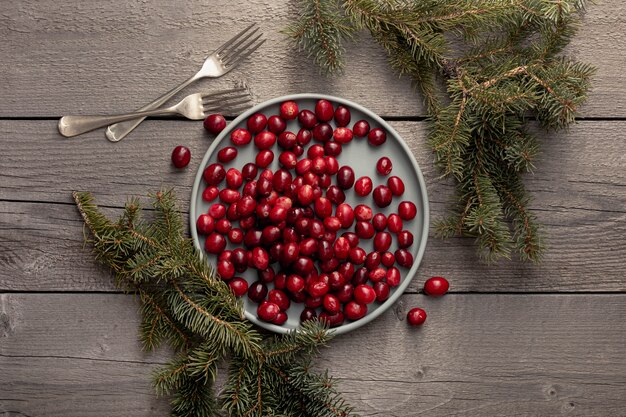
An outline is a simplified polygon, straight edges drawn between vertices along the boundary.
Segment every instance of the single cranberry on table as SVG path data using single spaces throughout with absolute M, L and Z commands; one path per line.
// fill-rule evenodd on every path
M 424 284 L 424 291 L 427 295 L 435 297 L 443 296 L 449 289 L 449 282 L 443 277 L 439 277 L 435 276 L 437 277 L 432 277 L 427 280 Z
M 412 308 L 407 314 L 407 322 L 412 326 L 417 326 L 422 325 L 425 321 L 427 317 L 426 313 L 423 309 L 419 308 Z
M 174 148 L 172 152 L 171 157 L 172 162 L 175 167 L 180 169 L 185 167 L 189 164 L 191 157 L 191 153 L 188 147 L 178 145 Z
M 211 114 L 205 118 L 203 122 L 203 125 L 206 130 L 212 134 L 216 135 L 220 133 L 226 126 L 226 121 L 223 115 L 219 114 Z

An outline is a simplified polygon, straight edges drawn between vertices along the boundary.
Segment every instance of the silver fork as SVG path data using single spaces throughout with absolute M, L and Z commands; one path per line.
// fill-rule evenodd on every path
M 249 106 L 251 97 L 248 90 L 244 88 L 239 88 L 210 94 L 197 93 L 189 95 L 178 103 L 169 107 L 146 111 L 134 112 L 125 114 L 104 116 L 63 116 L 58 123 L 58 130 L 64 137 L 72 137 L 111 124 L 134 119 L 141 117 L 179 114 L 189 119 L 198 120 L 205 118 L 209 113 L 225 109 L 237 113 L 243 110 Z
M 147 105 L 139 109 L 138 112 L 156 109 L 188 85 L 202 78 L 210 77 L 211 78 L 219 77 L 227 73 L 234 68 L 261 46 L 266 41 L 260 38 L 264 35 L 259 32 L 259 28 L 253 23 L 242 31 L 226 42 L 210 54 L 206 59 L 201 69 L 187 80 Z M 141 123 L 145 117 L 135 119 L 112 125 L 107 128 L 106 132 L 106 136 L 110 141 L 115 142 L 120 141 Z

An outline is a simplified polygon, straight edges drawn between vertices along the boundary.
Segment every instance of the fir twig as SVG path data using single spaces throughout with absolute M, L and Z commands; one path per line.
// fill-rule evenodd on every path
M 525 132 L 529 114 L 534 115 L 546 129 L 563 129 L 575 121 L 575 115 L 587 96 L 594 71 L 592 66 L 571 61 L 558 55 L 574 36 L 580 24 L 580 14 L 587 3 L 583 0 L 515 0 L 506 2 L 486 0 L 426 0 L 418 2 L 391 0 L 344 0 L 338 8 L 328 8 L 325 31 L 337 31 L 334 22 L 368 30 L 372 36 L 386 51 L 391 68 L 401 76 L 409 76 L 422 95 L 433 126 L 429 139 L 436 163 L 444 176 L 451 175 L 458 181 L 457 199 L 454 203 L 456 212 L 436 223 L 440 236 L 462 235 L 476 237 L 479 253 L 487 259 L 509 258 L 513 247 L 522 260 L 538 262 L 544 250 L 540 228 L 527 206 L 527 192 L 521 185 L 520 175 L 533 169 L 532 160 L 538 153 L 538 140 Z M 323 61 L 324 38 L 310 31 L 305 42 L 298 45 L 317 57 L 316 62 L 326 71 L 333 72 L 335 56 L 332 61 Z M 293 24 L 303 26 L 308 21 L 306 15 L 318 0 L 303 0 L 303 13 Z M 448 104 L 442 107 L 440 98 L 446 95 Z M 292 37 L 299 39 L 297 33 L 291 32 Z
M 155 374 L 153 383 L 158 394 L 172 394 L 172 416 L 217 416 L 226 411 L 231 416 L 259 417 L 268 415 L 301 417 L 350 416 L 352 410 L 335 390 L 334 383 L 326 375 L 309 371 L 305 379 L 296 371 L 309 361 L 332 336 L 320 322 L 307 322 L 300 331 L 279 337 L 263 338 L 244 317 L 241 303 L 222 280 L 215 277 L 211 268 L 195 249 L 191 240 L 184 237 L 185 226 L 171 190 L 153 194 L 155 221 L 151 224 L 142 223 L 138 200 L 128 202 L 119 221 L 113 222 L 101 213 L 89 193 L 73 193 L 78 210 L 90 232 L 96 258 L 114 272 L 118 286 L 128 292 L 137 294 L 142 305 L 141 339 L 148 351 L 166 340 L 180 354 Z M 215 396 L 213 384 L 217 374 L 217 363 L 228 358 L 230 362 L 228 383 L 219 397 Z

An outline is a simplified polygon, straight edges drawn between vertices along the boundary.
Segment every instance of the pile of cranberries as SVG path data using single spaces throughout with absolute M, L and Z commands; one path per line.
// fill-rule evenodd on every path
M 410 250 L 415 238 L 406 225 L 418 214 L 414 202 L 403 200 L 405 185 L 401 178 L 392 175 L 393 165 L 389 157 L 381 157 L 376 164 L 377 179 L 360 175 L 350 166 L 341 164 L 339 156 L 350 141 L 362 142 L 364 146 L 380 147 L 387 141 L 385 129 L 370 126 L 367 120 L 359 120 L 350 127 L 351 111 L 343 105 L 334 106 L 328 100 L 318 100 L 313 110 L 301 109 L 295 101 L 282 102 L 276 115 L 252 114 L 244 126 L 231 130 L 229 143 L 217 152 L 217 162 L 209 164 L 203 171 L 205 187 L 201 198 L 210 205 L 208 211 L 197 218 L 196 227 L 199 234 L 205 236 L 205 251 L 217 256 L 216 270 L 237 296 L 245 296 L 258 305 L 257 314 L 260 320 L 280 325 L 288 320 L 287 312 L 292 302 L 305 304 L 299 319 L 305 321 L 318 317 L 327 321 L 331 327 L 340 325 L 346 320 L 358 320 L 366 315 L 370 304 L 387 300 L 392 289 L 400 284 L 403 272 L 414 264 Z M 372 195 L 373 207 L 366 204 L 349 205 L 346 201 L 346 192 L 351 189 L 360 198 Z M 237 163 L 238 151 L 247 146 L 255 146 L 255 160 Z M 205 122 L 206 129 L 216 134 L 225 124 L 217 125 L 213 119 Z M 251 285 L 240 274 L 254 268 L 257 278 Z M 391 206 L 396 201 L 394 213 L 386 215 L 376 210 Z M 293 132 L 287 130 L 287 122 L 297 119 L 298 127 Z M 369 252 L 363 248 L 370 240 L 373 245 Z

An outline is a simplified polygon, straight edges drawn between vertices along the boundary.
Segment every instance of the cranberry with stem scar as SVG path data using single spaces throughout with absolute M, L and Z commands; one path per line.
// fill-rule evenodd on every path
M 298 117 L 298 113 L 299 109 L 297 103 L 294 101 L 288 101 L 281 103 L 279 110 L 280 115 L 283 119 L 288 120 L 293 120 Z

